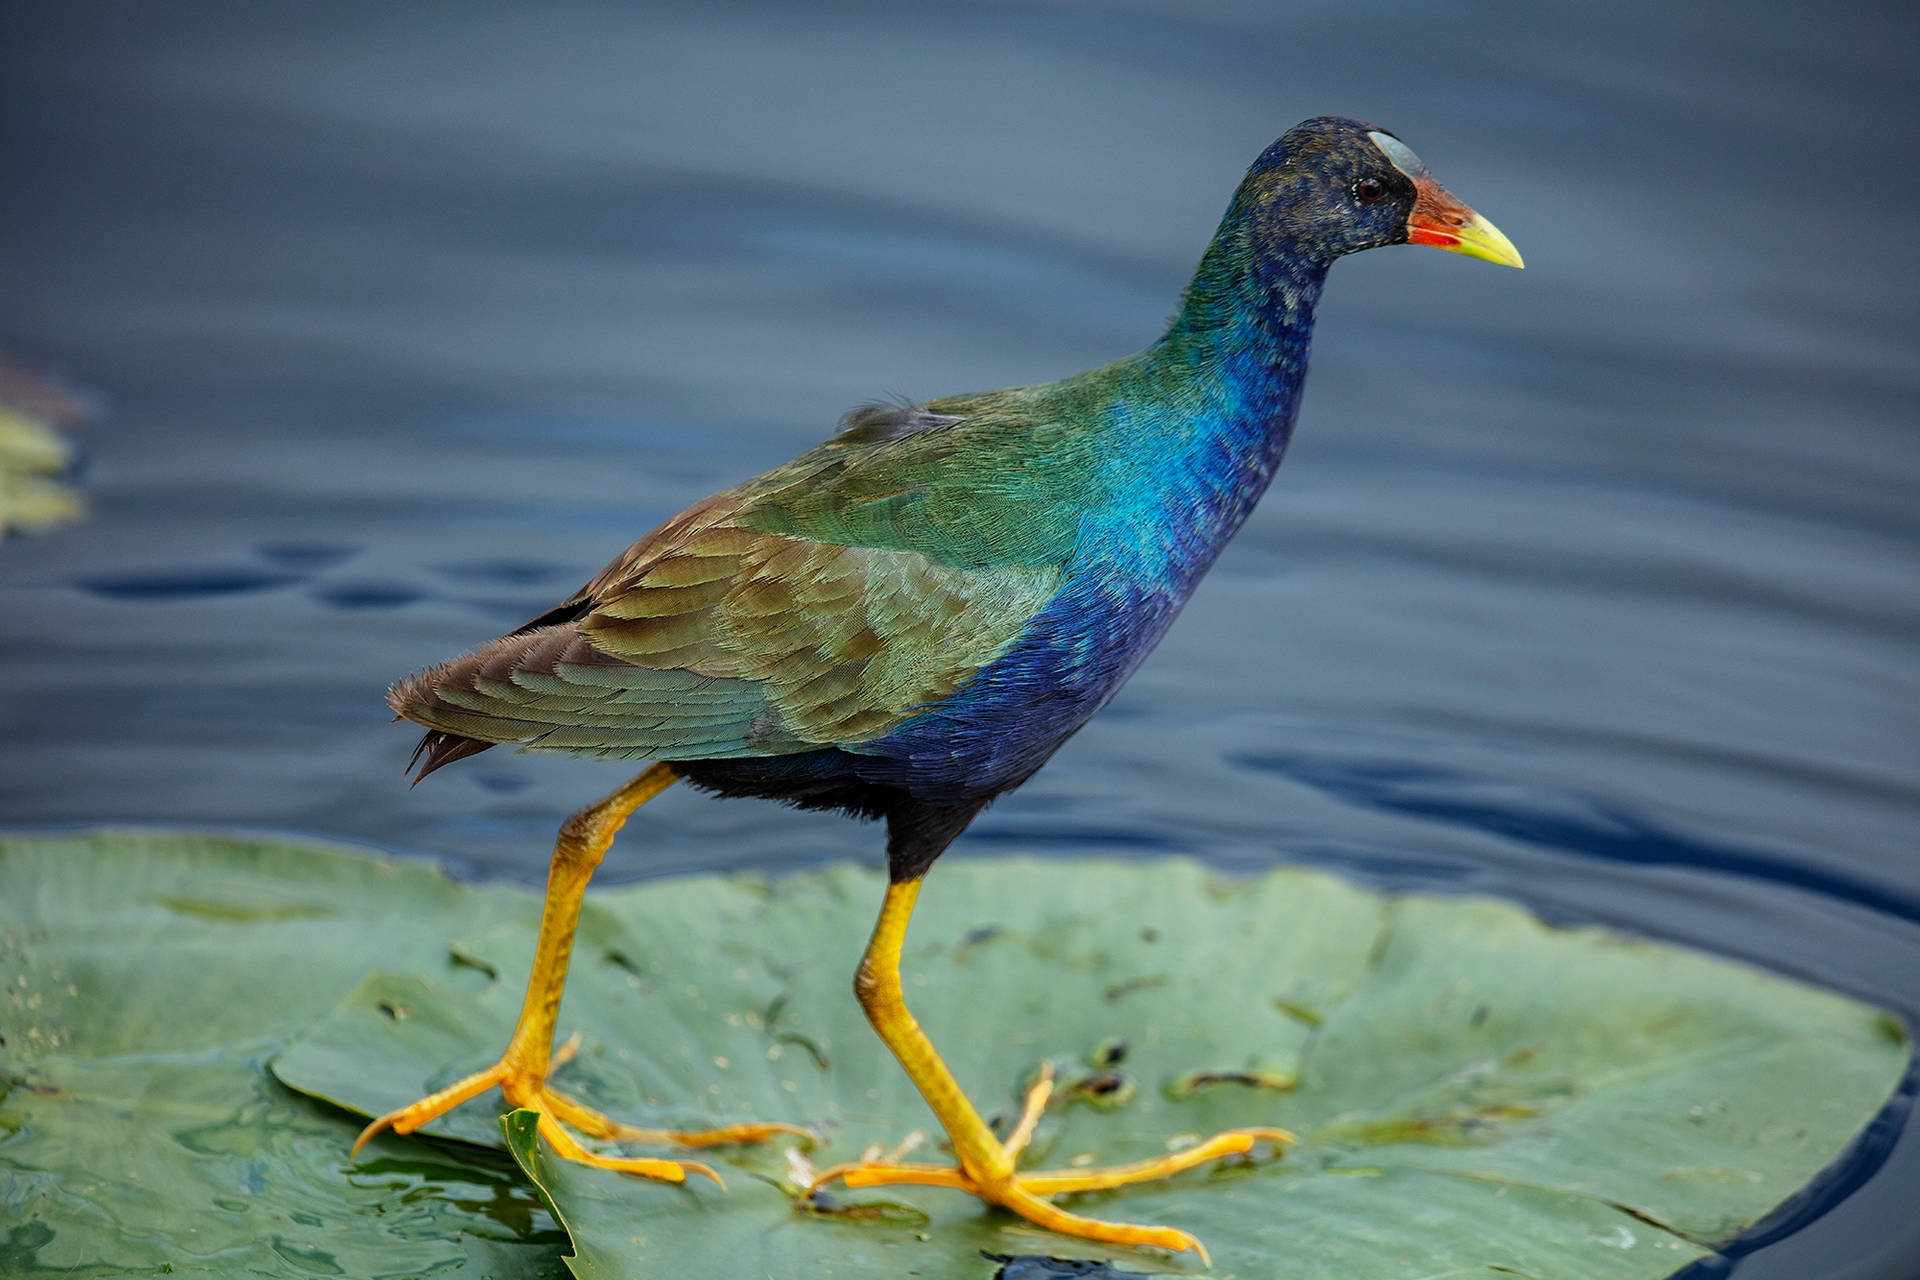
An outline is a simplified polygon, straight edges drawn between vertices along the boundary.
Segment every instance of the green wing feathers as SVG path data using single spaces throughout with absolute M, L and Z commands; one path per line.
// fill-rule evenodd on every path
M 688 509 L 639 540 L 568 601 L 520 631 L 400 683 L 389 692 L 393 709 L 408 720 L 475 743 L 517 743 L 529 750 L 671 760 L 768 755 L 871 742 L 923 707 L 948 697 L 1011 644 L 1056 592 L 1098 482 L 1099 456 L 1083 439 L 1059 427 L 1082 408 L 1047 398 L 1087 392 L 1073 379 L 1050 388 L 1015 389 L 915 406 L 868 406 L 847 415 L 841 434 L 796 460 Z M 428 768 L 450 758 L 443 743 Z
M 638 758 L 688 759 L 789 753 L 880 738 L 916 709 L 946 697 L 1006 648 L 1058 589 L 1060 565 L 952 566 L 914 550 L 826 542 L 746 527 L 740 518 L 751 506 L 737 491 L 693 507 L 637 543 L 556 613 L 564 619 L 508 636 L 394 686 L 389 699 L 397 714 L 433 729 L 483 742 L 522 744 L 523 749 Z

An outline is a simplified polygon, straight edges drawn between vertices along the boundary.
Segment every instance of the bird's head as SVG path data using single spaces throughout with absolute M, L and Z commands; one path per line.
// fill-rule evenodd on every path
M 1520 254 L 1498 229 L 1444 189 L 1410 148 L 1390 133 L 1350 118 L 1326 116 L 1303 121 L 1266 149 L 1250 169 L 1235 200 L 1244 226 L 1257 245 L 1286 248 L 1309 259 L 1327 262 L 1342 255 L 1380 246 L 1407 243 L 1433 246 L 1517 268 L 1524 265 Z

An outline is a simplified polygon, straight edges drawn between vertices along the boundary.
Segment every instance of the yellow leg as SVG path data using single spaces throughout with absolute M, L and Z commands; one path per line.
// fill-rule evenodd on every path
M 832 1167 L 820 1173 L 809 1190 L 837 1180 L 854 1189 L 899 1183 L 961 1189 L 1062 1234 L 1120 1244 L 1156 1246 L 1174 1251 L 1193 1249 L 1206 1263 L 1207 1251 L 1192 1234 L 1173 1228 L 1118 1224 L 1071 1214 L 1043 1198 L 1062 1193 L 1097 1190 L 1168 1176 L 1210 1160 L 1246 1151 L 1262 1140 L 1279 1145 L 1294 1140 L 1284 1129 L 1254 1128 L 1231 1131 L 1172 1155 L 1109 1168 L 1025 1173 L 1015 1171 L 1016 1160 L 1029 1141 L 1053 1091 L 1050 1069 L 1028 1092 L 1019 1118 L 1006 1143 L 996 1140 L 906 1006 L 898 973 L 901 951 L 920 880 L 890 883 L 878 922 L 856 975 L 855 991 L 874 1029 L 896 1056 L 948 1133 L 957 1157 L 958 1168 L 921 1164 L 856 1163 Z
M 539 1129 L 558 1154 L 590 1165 L 677 1183 L 693 1172 L 721 1181 L 709 1165 L 688 1161 L 607 1157 L 588 1151 L 561 1127 L 566 1123 L 596 1138 L 698 1147 L 726 1143 L 759 1141 L 782 1132 L 811 1139 L 810 1131 L 783 1124 L 746 1124 L 695 1132 L 648 1130 L 621 1125 L 550 1088 L 548 1077 L 571 1057 L 578 1041 L 570 1041 L 555 1055 L 552 1042 L 582 902 L 588 882 L 621 827 L 637 808 L 672 784 L 679 774 L 667 763 L 656 763 L 612 794 L 571 816 L 562 826 L 555 845 L 532 972 L 520 1015 L 504 1053 L 494 1065 L 369 1123 L 355 1140 L 353 1154 L 384 1129 L 406 1135 L 497 1085 L 511 1106 L 539 1111 Z

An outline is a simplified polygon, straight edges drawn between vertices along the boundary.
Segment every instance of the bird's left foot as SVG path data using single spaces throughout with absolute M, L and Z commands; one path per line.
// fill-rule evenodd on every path
M 1052 1092 L 1052 1075 L 1049 1067 L 1027 1093 L 1018 1122 L 1000 1150 L 1003 1160 L 999 1169 L 957 1167 L 876 1160 L 837 1165 L 821 1171 L 807 1188 L 807 1195 L 836 1180 L 853 1189 L 890 1185 L 916 1185 L 946 1187 L 965 1191 L 1059 1233 L 1111 1243 L 1154 1246 L 1176 1252 L 1191 1249 L 1207 1264 L 1208 1254 L 1196 1236 L 1176 1228 L 1113 1223 L 1069 1213 L 1050 1203 L 1048 1197 L 1076 1192 L 1097 1191 L 1170 1176 L 1215 1159 L 1246 1152 L 1262 1141 L 1281 1146 L 1295 1141 L 1293 1134 L 1278 1128 L 1253 1127 L 1227 1131 L 1173 1154 L 1110 1167 L 1016 1173 L 1013 1167 L 1030 1140 Z
M 801 1138 L 811 1144 L 816 1136 L 809 1130 L 783 1123 L 745 1123 L 706 1130 L 680 1131 L 645 1129 L 620 1123 L 551 1088 L 549 1077 L 573 1057 L 580 1039 L 577 1035 L 563 1045 L 544 1069 L 520 1061 L 512 1049 L 492 1066 L 417 1101 L 372 1120 L 357 1137 L 350 1159 L 372 1138 L 387 1128 L 399 1134 L 408 1134 L 493 1087 L 499 1087 L 510 1105 L 538 1113 L 538 1131 L 559 1156 L 598 1168 L 675 1183 L 694 1173 L 725 1186 L 717 1172 L 702 1162 L 656 1158 L 607 1156 L 585 1148 L 568 1128 L 595 1139 L 690 1148 L 759 1142 L 783 1134 Z

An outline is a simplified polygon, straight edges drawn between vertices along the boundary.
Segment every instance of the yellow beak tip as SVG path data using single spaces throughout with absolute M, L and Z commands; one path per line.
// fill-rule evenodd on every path
M 1458 243 L 1445 247 L 1464 255 L 1517 269 L 1524 269 L 1524 258 L 1509 239 L 1494 225 L 1483 218 L 1476 218 L 1457 232 Z

